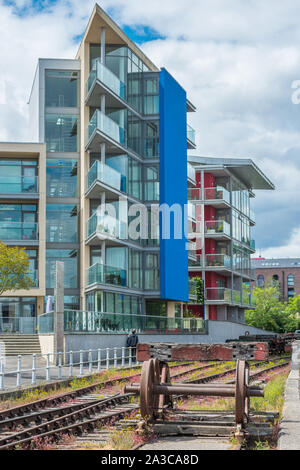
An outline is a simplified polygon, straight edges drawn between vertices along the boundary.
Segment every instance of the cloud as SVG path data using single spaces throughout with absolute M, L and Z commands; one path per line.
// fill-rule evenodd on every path
M 300 257 L 300 226 L 299 226 L 293 230 L 290 237 L 283 246 L 271 246 L 261 251 L 262 256 L 266 258 L 273 258 L 296 257 Z
M 297 228 L 300 217 L 299 192 L 300 162 L 300 106 L 292 103 L 292 81 L 300 79 L 300 29 L 298 25 L 300 0 L 273 0 L 271 5 L 260 0 L 227 0 L 226 4 L 220 0 L 153 0 L 102 0 L 99 4 L 122 26 L 126 26 L 128 32 L 142 41 L 141 48 L 159 66 L 165 66 L 187 90 L 189 98 L 197 107 L 197 112 L 187 117 L 197 133 L 197 150 L 191 153 L 210 156 L 226 156 L 252 158 L 276 185 L 276 192 L 258 192 L 253 204 L 257 214 L 257 227 L 252 231 L 259 248 L 282 247 Z M 0 1 L 0 42 L 6 46 L 0 49 L 0 140 L 28 140 L 28 116 L 27 103 L 38 57 L 73 58 L 94 5 L 94 1 L 62 0 L 39 2 L 30 0 Z

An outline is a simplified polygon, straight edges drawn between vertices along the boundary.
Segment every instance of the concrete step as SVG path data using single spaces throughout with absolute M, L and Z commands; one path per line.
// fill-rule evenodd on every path
M 4 343 L 5 347 L 5 354 L 8 356 L 23 354 L 34 354 L 32 353 L 40 354 L 41 352 L 40 346 L 39 339 L 38 335 L 28 334 L 30 335 L 12 334 L 0 334 L 0 342 Z

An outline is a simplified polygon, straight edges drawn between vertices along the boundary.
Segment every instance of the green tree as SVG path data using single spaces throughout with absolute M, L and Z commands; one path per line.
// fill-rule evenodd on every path
M 28 276 L 29 258 L 25 251 L 18 247 L 9 247 L 0 241 L 0 295 L 8 291 L 13 291 L 21 289 L 27 290 L 34 286 L 32 279 Z
M 288 305 L 287 303 L 285 311 L 286 313 L 286 319 L 288 331 L 295 331 L 296 329 L 300 329 L 300 295 L 297 295 L 290 299 Z
M 263 288 L 254 287 L 253 293 L 256 297 L 256 310 L 249 310 L 245 312 L 245 319 L 247 324 L 270 331 L 281 333 L 289 331 L 290 327 L 290 319 L 287 318 L 286 309 L 286 304 L 281 303 L 279 299 L 280 295 L 279 287 L 274 285 Z

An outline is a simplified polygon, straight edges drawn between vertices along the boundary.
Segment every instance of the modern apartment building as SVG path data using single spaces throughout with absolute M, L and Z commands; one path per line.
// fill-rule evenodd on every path
M 253 190 L 271 190 L 275 187 L 252 161 L 247 159 L 208 158 L 189 155 L 188 160 L 196 172 L 196 185 L 189 189 L 188 199 L 195 205 L 196 223 L 196 236 L 190 235 L 191 241 L 196 244 L 194 254 L 194 259 L 189 258 L 189 276 L 191 280 L 196 277 L 201 278 L 204 288 L 204 302 L 198 305 L 195 293 L 192 297 L 188 308 L 196 316 L 211 320 L 223 320 L 244 322 L 244 309 L 255 307 L 255 299 L 252 293 L 251 281 L 255 280 L 255 272 L 252 268 L 250 256 L 255 252 L 255 243 L 251 236 L 251 229 L 255 224 L 255 217 L 251 207 L 251 199 L 255 196 Z
M 261 258 L 255 258 L 251 260 L 252 265 L 255 272 L 255 280 L 252 284 L 262 288 L 273 283 L 279 286 L 281 298 L 283 301 L 287 301 L 296 295 L 300 295 L 300 258 L 289 258 L 267 259 L 259 257 Z
M 185 91 L 165 69 L 158 69 L 97 4 L 91 16 L 75 59 L 39 59 L 29 100 L 31 133 L 30 140 L 36 144 L 1 144 L 1 175 L 0 238 L 7 243 L 26 247 L 30 256 L 32 270 L 36 273 L 37 287 L 25 293 L 16 292 L 0 299 L 2 317 L 7 317 L 7 306 L 11 301 L 20 306 L 14 310 L 14 316 L 27 316 L 27 302 L 31 301 L 30 307 L 32 314 L 42 313 L 45 300 L 54 293 L 56 261 L 64 261 L 65 273 L 65 308 L 120 313 L 181 316 L 183 303 L 189 300 L 188 277 L 188 252 L 184 235 L 178 240 L 172 232 L 169 238 L 163 238 L 158 220 L 154 226 L 155 237 L 150 233 L 151 205 L 163 204 L 170 206 L 177 204 L 183 209 L 187 202 L 187 149 L 195 147 L 194 130 L 187 125 L 187 113 L 196 109 L 188 100 Z M 136 205 L 140 205 L 149 223 L 146 237 L 140 233 L 145 230 L 145 219 L 138 230 L 140 234 L 136 239 L 126 233 Z M 187 217 L 183 217 L 181 223 L 184 230 Z M 106 212 L 108 207 L 114 209 L 114 214 Z

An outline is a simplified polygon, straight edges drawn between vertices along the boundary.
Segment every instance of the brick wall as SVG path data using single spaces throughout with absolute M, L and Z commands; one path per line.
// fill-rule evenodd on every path
M 296 268 L 297 267 L 289 268 L 280 268 L 272 267 L 268 268 L 264 267 L 265 268 L 256 268 L 256 281 L 259 275 L 264 275 L 265 284 L 268 280 L 272 280 L 273 275 L 277 275 L 279 279 L 281 293 L 283 300 L 288 300 L 288 275 L 290 274 L 294 275 L 294 289 L 295 295 L 300 295 L 300 267 Z

